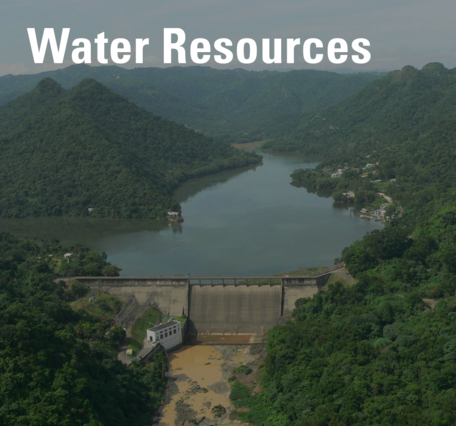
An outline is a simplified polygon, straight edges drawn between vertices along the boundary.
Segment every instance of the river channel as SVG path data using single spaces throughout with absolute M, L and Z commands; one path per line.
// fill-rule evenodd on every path
M 198 424 L 202 426 L 216 425 L 235 426 L 245 425 L 236 420 L 235 410 L 229 398 L 230 390 L 230 383 L 228 379 L 234 374 L 236 367 L 249 364 L 254 372 L 250 375 L 238 374 L 238 379 L 249 386 L 255 387 L 259 380 L 258 366 L 262 359 L 263 347 L 258 345 L 246 346 L 239 345 L 233 346 L 228 345 L 216 346 L 198 345 L 194 346 L 185 346 L 169 353 L 170 369 L 164 407 L 161 409 L 155 422 L 159 426 L 179 426 L 183 424 Z M 217 413 L 217 406 L 223 409 Z
M 57 218 L 6 220 L 0 221 L 0 231 L 8 231 L 21 236 L 37 236 L 43 238 L 56 238 L 66 245 L 78 242 L 107 253 L 110 261 L 122 268 L 122 275 L 145 276 L 161 275 L 166 276 L 250 276 L 275 274 L 312 266 L 332 266 L 334 258 L 339 256 L 343 248 L 370 231 L 382 228 L 382 224 L 361 218 L 346 208 L 335 207 L 331 198 L 321 197 L 291 185 L 290 174 L 297 168 L 315 167 L 317 163 L 294 156 L 274 155 L 260 152 L 263 156 L 263 164 L 255 167 L 227 172 L 192 180 L 179 188 L 176 193 L 177 200 L 181 203 L 184 223 L 176 225 L 149 220 L 122 220 L 79 218 Z

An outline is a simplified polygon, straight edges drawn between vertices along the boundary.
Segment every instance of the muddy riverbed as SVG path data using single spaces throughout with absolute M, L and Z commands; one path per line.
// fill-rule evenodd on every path
M 243 425 L 236 418 L 234 408 L 229 399 L 230 387 L 228 379 L 233 373 L 233 369 L 241 365 L 250 365 L 255 371 L 264 354 L 264 345 L 221 345 L 217 346 L 201 345 L 195 346 L 185 346 L 169 354 L 170 368 L 168 385 L 164 404 L 159 415 L 154 424 L 160 426 L 178 426 L 198 424 L 202 426 L 218 425 L 237 426 Z M 253 375 L 251 380 L 256 381 L 259 375 Z

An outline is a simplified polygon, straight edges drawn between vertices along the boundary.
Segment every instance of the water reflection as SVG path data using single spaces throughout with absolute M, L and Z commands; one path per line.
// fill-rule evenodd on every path
M 258 167 L 262 167 L 262 164 L 258 165 L 254 165 L 241 168 L 234 170 L 229 170 L 218 173 L 214 175 L 209 175 L 193 179 L 182 186 L 176 191 L 175 196 L 176 200 L 180 203 L 184 203 L 203 190 L 210 188 L 215 188 L 231 179 L 248 171 L 255 171 Z
M 56 217 L 53 218 L 0 219 L 0 232 L 9 232 L 20 237 L 35 237 L 41 239 L 58 239 L 67 245 L 79 242 L 84 242 L 84 244 L 89 244 L 104 238 L 143 231 L 150 232 L 157 232 L 169 228 L 168 221 L 162 221 L 143 219 L 128 220 L 118 219 L 76 218 L 68 218 Z M 176 229 L 176 232 L 181 232 L 181 229 Z

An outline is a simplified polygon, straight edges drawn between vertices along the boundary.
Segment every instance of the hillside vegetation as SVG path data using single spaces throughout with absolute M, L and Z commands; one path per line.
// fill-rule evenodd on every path
M 233 70 L 219 70 L 202 67 L 140 68 L 129 70 L 114 66 L 92 67 L 85 65 L 75 65 L 62 70 L 43 73 L 36 75 L 6 76 L 0 78 L 0 106 L 31 90 L 42 78 L 49 77 L 54 79 L 66 88 L 71 88 L 85 78 L 93 78 L 114 91 L 125 96 L 132 102 L 153 113 L 189 126 L 206 134 L 231 143 L 263 140 L 269 138 L 282 136 L 295 128 L 303 112 L 332 105 L 350 95 L 369 82 L 379 77 L 376 73 L 340 74 L 321 71 L 306 70 L 283 72 L 256 72 L 239 69 Z
M 161 400 L 165 384 L 163 374 L 167 367 L 166 357 L 161 354 L 156 355 L 152 363 L 147 365 L 134 363 L 128 368 L 117 360 L 118 347 L 126 333 L 119 327 L 111 328 L 111 321 L 105 317 L 71 309 L 69 302 L 80 296 L 75 290 L 55 281 L 58 277 L 53 271 L 55 265 L 53 259 L 68 251 L 56 242 L 39 242 L 27 239 L 20 240 L 2 232 L 0 241 L 0 425 L 66 426 L 124 426 L 128 424 L 148 425 Z M 84 275 L 84 267 L 76 272 Z
M 299 300 L 290 322 L 271 331 L 268 336 L 268 354 L 264 363 L 261 393 L 237 384 L 233 391 L 237 407 L 248 407 L 239 414 L 241 418 L 263 426 L 328 426 L 452 425 L 456 423 L 456 213 L 454 164 L 456 159 L 455 106 L 456 72 L 437 64 L 430 64 L 421 71 L 407 67 L 368 85 L 357 94 L 336 106 L 304 119 L 299 133 L 286 143 L 271 145 L 274 149 L 284 149 L 312 153 L 325 153 L 329 159 L 315 171 L 298 171 L 293 176 L 311 191 L 322 188 L 375 192 L 381 190 L 393 197 L 390 218 L 383 230 L 370 233 L 344 250 L 341 259 L 358 283 L 352 286 L 336 282 L 313 298 Z M 330 177 L 329 172 L 342 167 L 342 176 Z
M 156 116 L 138 107 L 91 79 L 86 79 L 68 91 L 49 78 L 41 81 L 33 91 L 0 108 L 0 217 L 55 216 L 83 216 L 127 218 L 155 218 L 166 217 L 166 209 L 179 210 L 179 205 L 172 198 L 172 193 L 178 184 L 190 178 L 259 162 L 259 157 L 216 142 L 183 126 Z

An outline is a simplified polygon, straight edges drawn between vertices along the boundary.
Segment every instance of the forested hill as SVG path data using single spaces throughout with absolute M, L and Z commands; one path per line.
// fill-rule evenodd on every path
M 456 190 L 456 120 L 456 70 L 446 70 L 441 64 L 430 64 L 419 71 L 408 66 L 368 85 L 357 94 L 338 105 L 308 117 L 302 124 L 300 134 L 287 144 L 272 146 L 284 149 L 326 154 L 330 159 L 315 170 L 300 170 L 292 175 L 311 191 L 321 186 L 342 191 L 385 193 L 392 197 L 391 216 L 381 231 L 374 231 L 345 249 L 340 259 L 355 278 L 354 286 L 340 280 L 311 299 L 299 299 L 290 322 L 271 331 L 267 339 L 268 354 L 264 363 L 261 391 L 246 388 L 242 383 L 235 383 L 231 397 L 238 407 L 247 406 L 248 410 L 240 410 L 242 419 L 264 426 L 327 426 L 413 426 L 423 425 L 443 426 L 456 424 Z M 342 171 L 332 175 L 334 169 Z
M 74 274 L 87 275 L 111 275 L 118 269 L 106 262 L 106 257 L 78 245 L 65 249 L 57 241 L 45 242 L 26 239 L 21 240 L 0 232 L 0 424 L 6 426 L 123 426 L 132 424 L 140 426 L 150 425 L 153 413 L 161 403 L 165 382 L 163 376 L 167 363 L 165 356 L 158 353 L 150 364 L 133 363 L 129 368 L 117 360 L 117 354 L 125 336 L 125 331 L 120 327 L 114 327 L 112 320 L 119 308 L 120 300 L 104 299 L 98 292 L 95 296 L 95 304 L 101 308 L 90 314 L 83 310 L 73 310 L 69 302 L 79 299 L 88 289 L 78 282 L 67 283 L 57 282 L 58 277 Z M 63 257 L 70 249 L 72 254 L 70 258 Z
M 62 70 L 43 73 L 35 75 L 7 76 L 0 78 L 0 105 L 10 101 L 32 89 L 43 78 L 50 77 L 56 80 L 65 88 L 71 88 L 85 78 L 93 78 L 115 91 L 125 96 L 131 101 L 153 113 L 184 124 L 195 129 L 228 142 L 240 142 L 260 140 L 277 136 L 288 132 L 296 126 L 303 112 L 335 104 L 355 92 L 367 83 L 380 77 L 377 73 L 342 74 L 320 71 L 306 70 L 283 72 L 256 72 L 239 69 L 233 70 L 219 70 L 202 67 L 140 68 L 129 70 L 114 66 L 92 67 L 85 65 L 75 65 Z
M 440 63 L 429 63 L 421 71 L 406 65 L 402 70 L 391 72 L 379 79 L 368 84 L 345 100 L 333 106 L 303 116 L 298 127 L 292 136 L 285 140 L 269 143 L 269 147 L 275 150 L 322 154 L 328 157 L 343 154 L 371 153 L 375 149 L 386 150 L 396 149 L 406 141 L 414 141 L 421 145 L 431 137 L 434 132 L 446 133 L 454 130 L 454 120 L 456 116 L 456 69 L 448 70 Z
M 0 217 L 53 216 L 77 216 L 90 215 L 98 217 L 165 217 L 167 209 L 179 210 L 179 206 L 172 198 L 172 191 L 181 182 L 192 177 L 259 162 L 259 157 L 236 150 L 227 145 L 216 142 L 184 126 L 158 117 L 135 105 L 91 79 L 84 80 L 72 89 L 66 91 L 54 80 L 48 78 L 41 81 L 33 91 L 0 108 Z

